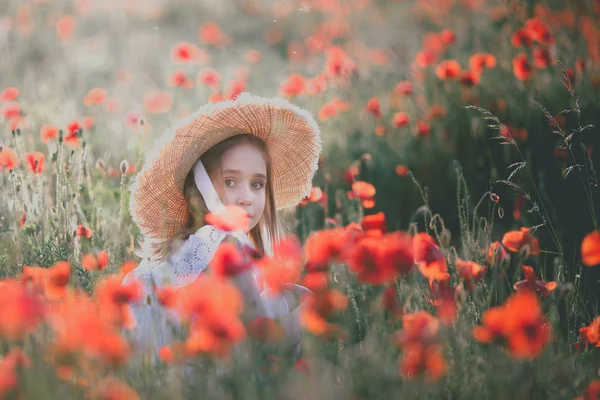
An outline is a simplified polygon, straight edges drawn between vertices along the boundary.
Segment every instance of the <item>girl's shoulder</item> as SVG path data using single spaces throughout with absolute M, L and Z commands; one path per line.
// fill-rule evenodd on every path
M 139 265 L 124 278 L 123 283 L 126 283 L 134 279 L 139 279 L 142 283 L 160 287 L 166 285 L 170 285 L 176 287 L 181 287 L 193 282 L 208 266 L 208 265 L 222 241 L 228 236 L 227 233 L 211 225 L 205 225 L 185 240 L 177 250 L 166 259 L 157 261 L 152 261 L 146 258 L 141 261 Z

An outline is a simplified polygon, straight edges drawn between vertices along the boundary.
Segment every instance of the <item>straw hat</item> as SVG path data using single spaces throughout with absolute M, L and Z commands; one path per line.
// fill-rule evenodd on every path
M 322 146 L 319 127 L 311 113 L 296 106 L 281 98 L 268 98 L 242 93 L 236 99 L 207 104 L 180 121 L 157 140 L 152 150 L 148 152 L 145 164 L 137 175 L 131 187 L 130 211 L 134 222 L 139 226 L 141 232 L 147 237 L 159 240 L 170 238 L 182 232 L 189 216 L 183 192 L 185 179 L 195 162 L 211 147 L 228 138 L 240 134 L 252 134 L 262 139 L 266 144 L 272 160 L 273 186 L 277 209 L 292 207 L 309 195 Z

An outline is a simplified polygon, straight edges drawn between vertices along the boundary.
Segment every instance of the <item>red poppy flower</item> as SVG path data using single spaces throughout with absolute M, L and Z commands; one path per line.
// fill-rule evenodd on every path
M 600 265 L 600 231 L 594 231 L 587 234 L 582 242 L 581 247 L 582 260 L 583 264 L 589 267 Z
M 41 141 L 46 144 L 49 140 L 58 138 L 59 130 L 59 129 L 51 125 L 43 125 L 40 130 L 40 135 Z
M 539 292 L 542 296 L 546 297 L 550 295 L 550 292 L 554 290 L 557 286 L 556 282 L 546 282 L 538 279 L 532 267 L 523 265 L 523 270 L 525 279 L 517 282 L 513 286 L 516 291 L 520 291 L 525 290 L 535 291 Z
M 429 284 L 431 296 L 430 303 L 436 307 L 439 320 L 445 325 L 453 324 L 456 319 L 458 313 L 456 301 L 456 288 L 451 286 L 450 285 L 450 279 L 442 280 L 443 281 L 430 279 Z
M 384 290 L 382 297 L 382 303 L 384 310 L 388 312 L 396 318 L 401 318 L 403 315 L 403 305 L 399 298 L 395 288 L 393 287 L 389 287 Z
M 496 64 L 496 58 L 494 55 L 487 53 L 476 53 L 470 57 L 469 62 L 469 66 L 474 73 L 479 74 L 485 69 L 495 68 Z
M 530 233 L 530 228 L 521 227 L 519 231 L 512 231 L 508 232 L 503 236 L 502 243 L 508 250 L 515 252 L 520 252 L 525 245 L 529 246 L 529 250 L 530 254 L 535 255 L 540 255 L 539 241 Z
M 437 63 L 438 58 L 435 52 L 426 49 L 417 53 L 415 61 L 417 66 L 421 68 L 426 68 L 431 65 L 433 65 L 436 61 Z
M 208 54 L 206 51 L 199 48 L 195 45 L 191 43 L 187 42 L 180 42 L 173 46 L 171 50 L 171 61 L 178 63 L 206 63 L 208 58 Z
M 548 27 L 541 19 L 537 18 L 531 18 L 525 22 L 525 30 L 531 38 L 537 42 L 542 45 L 548 45 L 554 43 L 554 39 L 550 32 Z
M 426 122 L 421 120 L 417 122 L 417 129 L 416 127 L 417 136 L 421 137 L 425 137 L 429 136 L 430 132 L 430 125 Z
M 471 86 L 478 85 L 480 82 L 480 74 L 474 71 L 463 71 L 460 76 L 460 80 L 463 85 L 467 86 Z
M 79 237 L 84 236 L 87 238 L 91 238 L 92 234 L 92 233 L 91 229 L 88 228 L 83 225 L 78 225 L 76 229 L 76 236 Z
M 513 58 L 513 71 L 518 80 L 525 81 L 529 80 L 533 70 L 529 63 L 526 53 L 520 53 Z
M 554 64 L 554 60 L 551 55 L 549 49 L 545 47 L 536 47 L 533 51 L 532 57 L 534 66 L 541 69 L 546 68 L 551 65 Z
M 45 307 L 43 301 L 37 296 L 29 292 L 28 288 L 20 282 L 12 279 L 5 279 L 0 282 L 0 337 L 10 340 L 17 340 L 34 331 L 43 320 L 45 313 Z
M 436 68 L 436 76 L 441 80 L 454 80 L 460 78 L 461 69 L 460 65 L 457 61 L 453 60 L 445 60 L 439 64 Z
M 44 169 L 44 163 L 45 157 L 44 153 L 40 152 L 29 152 L 25 154 L 26 160 L 29 171 L 34 174 L 41 174 Z
M 289 235 L 282 238 L 274 247 L 272 257 L 264 257 L 256 261 L 256 265 L 260 268 L 265 286 L 272 291 L 278 292 L 282 290 L 286 284 L 297 283 L 300 279 L 303 255 L 302 246 L 295 236 Z
M 18 88 L 10 87 L 9 88 L 5 88 L 0 94 L 0 103 L 9 102 L 16 100 L 19 96 L 20 92 Z
M 308 331 L 318 336 L 333 337 L 345 336 L 345 331 L 340 327 L 329 322 L 328 319 L 346 308 L 348 304 L 348 298 L 340 292 L 334 289 L 330 289 L 311 293 L 306 298 L 304 304 L 305 306 L 300 315 L 300 322 Z
M 106 90 L 102 88 L 92 88 L 84 98 L 83 102 L 85 106 L 96 105 L 100 105 L 104 104 L 108 96 Z
M 3 169 L 11 170 L 16 168 L 20 164 L 20 160 L 17 155 L 16 151 L 10 147 L 4 145 L 0 150 L 0 170 Z
M 356 63 L 352 60 L 350 58 L 343 49 L 342 47 L 338 46 L 331 46 L 327 51 L 326 67 L 326 71 L 329 76 L 336 77 L 348 77 L 352 75 L 357 69 Z
M 377 97 L 373 97 L 368 100 L 366 107 L 365 107 L 368 112 L 374 115 L 377 119 L 381 118 L 381 114 L 380 103 L 379 99 Z
M 217 23 L 210 21 L 212 22 L 207 22 L 201 25 L 199 29 L 199 38 L 203 43 L 212 45 L 217 46 L 221 45 L 224 41 L 225 37 Z
M 76 21 L 73 17 L 66 15 L 68 16 L 63 16 L 57 21 L 56 26 L 56 31 L 59 38 L 64 39 L 68 38 L 72 35 L 74 30 L 76 26 Z
M 519 28 L 521 29 L 516 30 L 511 37 L 511 42 L 514 47 L 529 47 L 533 44 L 533 40 L 531 36 L 529 31 L 528 31 L 523 28 Z
M 435 239 L 426 233 L 418 233 L 414 238 L 413 244 L 414 248 L 414 261 L 418 266 L 420 272 L 427 278 L 437 280 L 444 280 L 449 279 L 449 275 L 447 271 L 447 263 L 445 258 L 439 247 L 435 244 Z
M 193 87 L 193 81 L 188 78 L 186 71 L 182 69 L 178 69 L 170 75 L 168 82 L 169 86 L 176 87 L 180 87 L 184 89 L 188 89 Z
M 146 94 L 143 99 L 144 108 L 145 108 L 147 112 L 157 114 L 164 113 L 171 109 L 172 105 L 172 97 L 170 93 L 165 91 L 151 91 Z
M 410 171 L 408 167 L 404 165 L 397 165 L 395 169 L 396 174 L 402 177 L 408 176 L 408 174 Z
M 460 277 L 464 280 L 466 289 L 472 291 L 476 283 L 482 279 L 485 273 L 485 267 L 476 263 L 472 261 L 466 261 L 459 258 L 456 261 L 456 267 Z
M 284 96 L 289 97 L 302 95 L 306 88 L 306 78 L 301 74 L 291 74 L 285 81 L 281 83 L 280 88 L 280 93 Z
M 398 112 L 394 114 L 393 118 L 392 123 L 395 128 L 398 128 L 406 126 L 410 123 L 410 118 L 408 114 L 403 112 Z
M 46 298 L 47 297 L 52 300 L 64 297 L 67 291 L 67 286 L 69 282 L 70 268 L 70 263 L 66 261 L 61 261 L 56 263 L 50 268 L 45 276 L 45 284 L 44 282 Z
M 382 211 L 378 213 L 364 216 L 361 222 L 361 226 L 365 231 L 372 230 L 377 230 L 383 233 L 387 232 L 386 231 L 386 226 L 385 215 Z
M 480 342 L 486 343 L 499 339 L 507 348 L 513 357 L 531 359 L 539 355 L 551 338 L 552 330 L 547 320 L 542 314 L 541 305 L 537 296 L 532 291 L 519 291 L 509 297 L 503 305 L 489 309 L 483 314 L 483 326 L 476 327 L 473 331 L 473 336 Z
M 220 212 L 214 213 L 210 213 L 205 216 L 205 220 L 208 224 L 213 225 L 219 229 L 226 231 L 232 231 L 240 229 L 244 231 L 246 230 L 249 224 L 249 218 L 247 212 L 239 206 L 231 205 L 226 207 Z
M 401 95 L 409 95 L 413 93 L 413 85 L 411 82 L 407 81 L 400 81 L 395 87 L 393 91 L 393 93 Z

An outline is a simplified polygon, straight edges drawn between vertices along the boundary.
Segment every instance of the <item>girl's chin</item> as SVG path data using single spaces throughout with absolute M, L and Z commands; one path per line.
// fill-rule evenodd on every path
M 249 225 L 248 229 L 247 229 L 243 231 L 247 234 L 256 226 L 256 222 L 255 222 L 251 220 L 249 224 Z

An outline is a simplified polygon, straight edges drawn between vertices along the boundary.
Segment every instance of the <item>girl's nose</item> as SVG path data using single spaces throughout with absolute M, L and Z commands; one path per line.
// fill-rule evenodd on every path
M 251 193 L 247 190 L 242 190 L 239 194 L 238 201 L 237 199 L 237 204 L 241 206 L 251 206 L 252 204 L 252 198 Z

